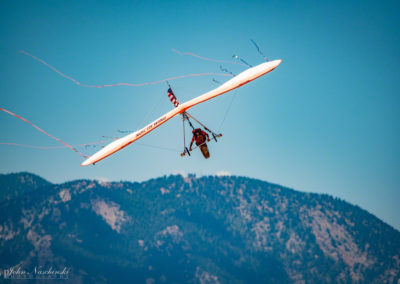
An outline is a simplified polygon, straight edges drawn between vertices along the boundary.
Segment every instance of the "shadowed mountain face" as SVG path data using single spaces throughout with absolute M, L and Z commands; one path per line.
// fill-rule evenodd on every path
M 153 179 L 142 183 L 120 182 L 105 183 L 96 181 L 82 180 L 54 185 L 34 175 L 23 173 L 0 176 L 1 201 L 0 212 L 0 268 L 4 271 L 11 268 L 32 271 L 37 268 L 61 270 L 66 266 L 69 270 L 68 277 L 72 283 L 128 282 L 133 283 L 298 283 L 377 282 L 398 283 L 400 272 L 400 233 L 364 210 L 338 199 L 325 195 L 303 193 L 265 182 L 242 177 L 193 177 L 172 176 Z
M 0 203 L 4 201 L 13 199 L 21 195 L 45 186 L 52 185 L 42 178 L 38 176 L 29 173 L 23 172 L 25 173 L 11 174 L 5 175 L 0 173 Z

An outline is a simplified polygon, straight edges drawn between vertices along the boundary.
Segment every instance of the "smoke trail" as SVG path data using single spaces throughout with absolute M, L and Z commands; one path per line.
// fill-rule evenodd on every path
M 135 131 L 129 130 L 118 130 L 116 131 L 123 134 L 128 133 L 132 133 Z
M 203 60 L 211 61 L 215 62 L 226 63 L 235 64 L 243 66 L 247 66 L 244 64 L 232 61 L 217 60 L 204 57 L 202 57 L 198 55 L 192 53 L 186 52 L 184 53 L 179 51 L 175 49 L 172 49 L 172 51 L 178 54 L 184 56 L 182 55 L 187 55 L 199 58 Z
M 248 63 L 244 60 L 238 56 L 237 55 L 233 55 L 232 57 L 239 60 L 245 64 L 249 67 L 254 67 Z
M 254 40 L 250 39 L 250 40 L 254 45 L 258 51 L 258 53 L 262 56 L 264 60 L 269 61 L 271 61 L 266 57 L 265 56 L 262 52 L 257 44 Z
M 212 81 L 216 83 L 217 84 L 221 85 L 221 83 L 217 80 L 213 78 Z
M 108 84 L 104 85 L 88 85 L 80 83 L 80 82 L 73 78 L 64 74 L 60 71 L 43 60 L 25 51 L 21 50 L 19 52 L 31 57 L 32 58 L 48 67 L 63 77 L 82 87 L 95 88 L 115 87 L 116 86 L 128 86 L 137 87 L 146 85 L 150 85 L 157 84 L 170 80 L 174 80 L 188 77 L 199 76 L 211 75 L 224 76 L 230 76 L 230 75 L 219 73 L 210 73 L 190 74 L 173 77 L 168 78 L 161 80 L 153 82 L 137 83 L 139 84 L 125 83 Z
M 10 111 L 6 110 L 7 109 L 0 108 L 0 110 L 1 110 L 22 120 L 33 126 L 35 128 L 41 132 L 63 144 L 64 145 L 82 156 L 86 158 L 90 157 L 80 152 L 76 149 L 65 142 L 61 140 L 46 132 L 34 124 L 18 115 L 15 114 Z
M 39 146 L 23 144 L 13 143 L 6 142 L 2 142 L 0 145 L 6 145 L 22 147 L 28 148 L 43 149 L 56 149 L 67 148 L 67 146 L 48 146 L 50 147 L 44 146 Z M 106 143 L 110 141 L 111 140 L 107 140 L 105 141 L 101 141 L 89 143 L 74 145 L 70 145 L 73 147 L 83 147 L 92 146 L 98 144 Z
M 227 69 L 221 66 L 220 67 L 221 71 L 231 74 L 233 76 L 234 76 L 236 75 Z

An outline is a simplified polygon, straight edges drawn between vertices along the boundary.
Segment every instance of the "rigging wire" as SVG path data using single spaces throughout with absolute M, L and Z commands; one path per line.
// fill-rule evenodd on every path
M 217 137 L 218 135 L 208 128 L 202 123 L 192 115 L 186 112 L 185 112 L 189 117 L 193 119 L 199 124 L 207 131 L 211 133 L 213 136 Z
M 146 126 L 144 125 L 143 125 L 148 119 L 150 116 L 150 114 L 154 113 L 156 109 L 158 109 L 160 106 L 163 100 L 161 99 L 163 95 L 163 94 L 161 91 L 160 93 L 157 97 L 156 101 L 153 105 L 151 109 L 148 111 L 146 115 L 142 120 L 137 126 L 136 128 L 138 129 L 142 126 Z M 133 132 L 132 130 L 131 132 Z
M 137 143 L 137 144 L 142 146 L 154 148 L 158 149 L 165 150 L 173 152 L 181 152 L 178 149 L 172 148 L 161 146 L 152 145 L 140 142 Z
M 228 114 L 230 111 L 234 101 L 235 100 L 237 95 L 237 91 L 236 90 L 232 91 L 234 92 L 231 99 L 225 112 L 222 120 L 219 127 L 218 126 L 218 131 L 219 133 L 226 119 Z
M 178 152 L 180 151 L 175 148 L 171 148 L 162 146 L 153 145 L 141 142 L 137 142 L 134 144 L 138 145 L 159 149 L 166 150 L 174 152 Z M 117 137 L 105 136 L 101 136 L 104 138 L 108 138 L 113 140 L 117 140 L 123 137 Z M 130 132 L 132 132 L 131 130 Z

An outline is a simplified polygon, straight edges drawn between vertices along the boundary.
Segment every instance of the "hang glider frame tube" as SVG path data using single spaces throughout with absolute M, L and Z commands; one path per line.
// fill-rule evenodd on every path
M 143 128 L 135 132 L 125 136 L 109 144 L 83 162 L 80 166 L 86 166 L 97 162 L 105 158 L 129 145 L 155 129 L 166 122 L 173 117 L 186 111 L 192 107 L 198 104 L 230 91 L 248 83 L 253 80 L 275 69 L 280 64 L 282 60 L 274 60 L 257 65 L 244 71 L 226 82 L 217 88 L 197 97 L 182 104 L 157 119 Z

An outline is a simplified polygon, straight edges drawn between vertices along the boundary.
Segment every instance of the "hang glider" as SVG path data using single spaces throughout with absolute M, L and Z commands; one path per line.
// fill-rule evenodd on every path
M 217 88 L 197 97 L 182 104 L 176 104 L 174 109 L 165 114 L 143 128 L 135 132 L 118 139 L 109 144 L 83 162 L 80 166 L 86 166 L 97 162 L 107 157 L 129 145 L 155 129 L 177 115 L 182 114 L 183 116 L 187 115 L 187 110 L 196 105 L 244 85 L 259 77 L 260 77 L 273 70 L 283 61 L 281 60 L 276 60 L 272 61 L 269 61 L 250 68 L 244 71 L 226 82 Z

